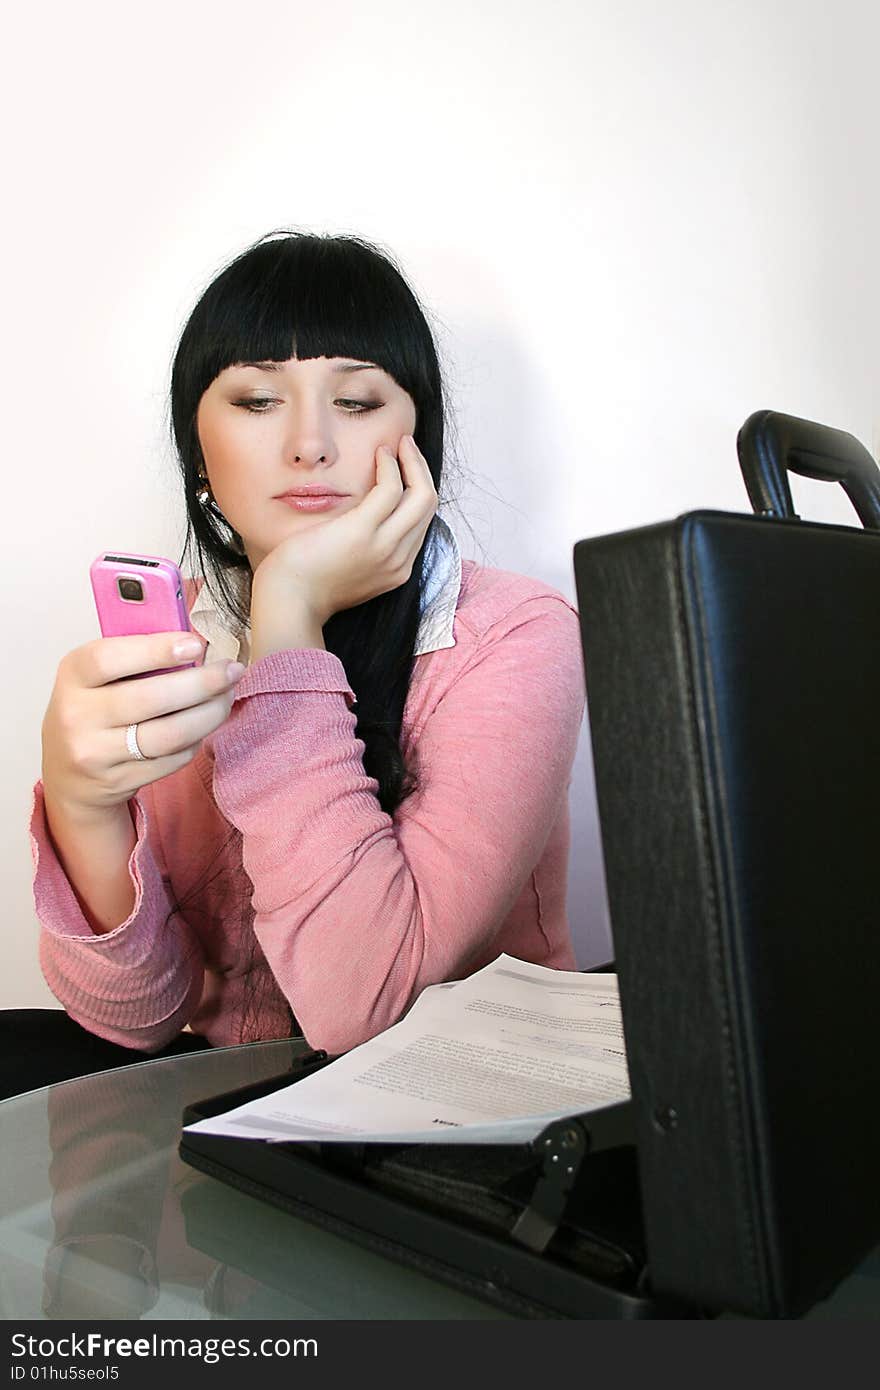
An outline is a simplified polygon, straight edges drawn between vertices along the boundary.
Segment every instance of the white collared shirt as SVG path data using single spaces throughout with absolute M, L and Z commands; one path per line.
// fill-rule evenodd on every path
M 421 619 L 414 652 L 415 656 L 454 646 L 453 626 L 462 580 L 461 555 L 454 534 L 444 519 L 437 514 L 425 554 L 426 581 L 421 598 Z M 204 661 L 222 659 L 239 660 L 247 664 L 250 656 L 249 627 L 239 633 L 230 631 L 219 611 L 207 585 L 203 584 L 190 612 L 190 625 L 208 642 Z

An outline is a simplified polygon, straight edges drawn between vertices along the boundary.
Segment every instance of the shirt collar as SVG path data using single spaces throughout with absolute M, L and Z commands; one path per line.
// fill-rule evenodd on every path
M 435 514 L 424 556 L 425 581 L 421 596 L 421 619 L 414 652 L 416 656 L 455 646 L 453 627 L 462 581 L 461 554 L 454 534 L 444 519 Z M 249 628 L 240 633 L 230 631 L 226 620 L 222 617 L 206 584 L 202 583 L 190 612 L 190 624 L 208 643 L 204 660 L 229 659 L 249 660 Z

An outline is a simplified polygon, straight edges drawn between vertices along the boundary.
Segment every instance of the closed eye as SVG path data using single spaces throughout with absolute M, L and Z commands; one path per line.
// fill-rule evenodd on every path
M 368 413 L 381 407 L 383 403 L 379 401 L 364 401 L 352 399 L 338 399 L 335 403 L 345 409 L 347 413 L 354 414 L 363 414 Z
M 342 408 L 345 413 L 352 414 L 366 414 L 382 407 L 384 403 L 380 401 L 364 400 L 359 400 L 352 398 L 339 398 L 333 403 Z M 248 397 L 233 402 L 234 406 L 244 409 L 252 413 L 267 413 L 271 406 L 282 403 L 273 398 L 266 398 Z

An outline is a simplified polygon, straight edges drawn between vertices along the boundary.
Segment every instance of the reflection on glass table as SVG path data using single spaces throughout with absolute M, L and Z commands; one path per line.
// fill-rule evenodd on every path
M 505 1314 L 202 1175 L 181 1162 L 177 1154 L 183 1108 L 193 1101 L 275 1076 L 289 1068 L 302 1039 L 185 1054 L 70 1081 L 0 1103 L 0 1150 L 4 1155 L 4 1180 L 0 1204 L 0 1318 L 49 1320 L 358 1318 L 505 1319 Z

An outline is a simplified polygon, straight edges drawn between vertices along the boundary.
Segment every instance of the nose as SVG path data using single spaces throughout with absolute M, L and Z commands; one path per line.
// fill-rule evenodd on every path
M 328 466 L 335 461 L 336 451 L 330 424 L 320 410 L 302 410 L 292 422 L 286 442 L 285 457 L 298 466 L 309 468 Z
M 337 461 L 338 452 L 332 408 L 325 396 L 325 388 L 322 383 L 311 385 L 304 381 L 295 391 L 290 407 L 281 417 L 283 424 L 283 434 L 279 442 L 283 451 L 283 459 L 287 466 L 303 470 L 314 470 L 332 467 Z

